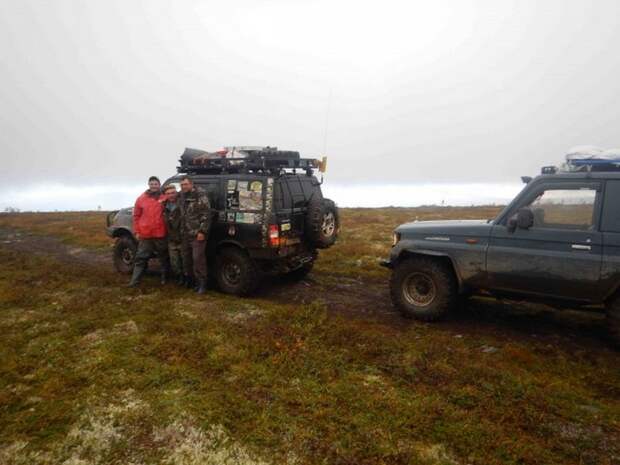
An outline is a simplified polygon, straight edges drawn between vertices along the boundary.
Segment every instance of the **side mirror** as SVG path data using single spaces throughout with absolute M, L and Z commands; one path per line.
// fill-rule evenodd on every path
M 518 210 L 517 215 L 517 226 L 521 229 L 530 229 L 534 224 L 534 215 L 533 211 L 529 208 L 525 207 Z
M 518 210 L 517 213 L 510 217 L 507 222 L 507 227 L 508 231 L 512 233 L 516 231 L 517 228 L 526 230 L 531 228 L 534 224 L 534 214 L 530 208 L 525 207 Z
M 517 228 L 518 222 L 517 218 L 518 216 L 517 214 L 513 214 L 507 221 L 507 226 L 508 232 L 513 233 L 515 232 Z

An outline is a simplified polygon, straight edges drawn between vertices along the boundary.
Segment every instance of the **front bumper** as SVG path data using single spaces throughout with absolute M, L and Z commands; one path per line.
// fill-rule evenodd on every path
M 384 260 L 380 260 L 379 265 L 391 269 L 393 268 L 393 262 L 389 259 L 382 259 Z

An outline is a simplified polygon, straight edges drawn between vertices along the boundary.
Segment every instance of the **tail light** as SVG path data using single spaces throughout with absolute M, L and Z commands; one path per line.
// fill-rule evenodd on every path
M 270 247 L 277 247 L 280 245 L 279 230 L 278 225 L 270 225 L 269 228 L 269 243 Z

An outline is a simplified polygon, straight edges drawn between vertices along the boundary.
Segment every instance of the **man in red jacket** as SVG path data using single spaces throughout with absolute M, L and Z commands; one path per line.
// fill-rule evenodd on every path
M 159 178 L 152 176 L 148 180 L 149 189 L 142 194 L 136 201 L 133 212 L 133 231 L 138 241 L 138 247 L 135 259 L 133 274 L 129 286 L 134 287 L 138 285 L 150 259 L 156 251 L 161 264 L 161 283 L 165 284 L 170 267 L 166 240 L 167 232 L 163 214 L 164 204 L 160 200 L 161 193 Z

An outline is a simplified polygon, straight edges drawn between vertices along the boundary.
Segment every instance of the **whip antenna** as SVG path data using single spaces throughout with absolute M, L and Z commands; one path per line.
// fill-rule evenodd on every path
M 325 119 L 324 135 L 323 154 L 325 156 L 327 152 L 327 144 L 328 132 L 329 118 L 331 109 L 332 97 L 332 89 L 330 88 L 328 96 L 326 112 Z

